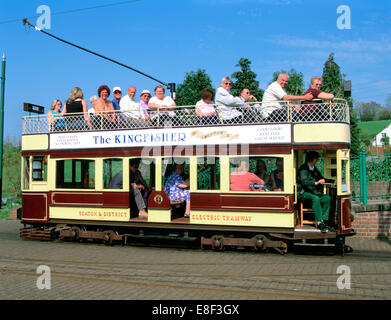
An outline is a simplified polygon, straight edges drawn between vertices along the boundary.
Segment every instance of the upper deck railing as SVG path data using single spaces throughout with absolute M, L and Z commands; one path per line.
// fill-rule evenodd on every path
M 102 113 L 96 114 L 92 113 L 86 114 L 66 114 L 53 123 L 49 123 L 46 115 L 28 116 L 23 117 L 23 135 L 43 133 L 58 132 L 91 131 L 129 129 L 141 129 L 171 127 L 223 126 L 247 124 L 298 123 L 319 123 L 336 122 L 349 124 L 349 107 L 345 100 L 337 99 L 333 102 L 324 102 L 302 105 L 294 104 L 288 101 L 281 101 L 269 103 L 248 103 L 242 106 L 228 107 L 215 104 L 215 116 L 199 116 L 194 106 L 182 106 L 167 110 L 147 110 L 148 117 L 140 119 L 137 109 L 128 112 Z M 278 103 L 278 112 L 271 112 Z

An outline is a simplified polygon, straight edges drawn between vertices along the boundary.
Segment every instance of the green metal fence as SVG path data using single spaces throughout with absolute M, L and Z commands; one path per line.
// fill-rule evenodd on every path
M 366 155 L 365 150 L 361 151 L 359 156 L 351 158 L 350 165 L 351 188 L 352 192 L 352 200 L 359 200 L 365 205 L 368 200 L 379 199 L 390 199 L 391 187 L 390 181 L 391 173 L 391 154 L 373 155 Z

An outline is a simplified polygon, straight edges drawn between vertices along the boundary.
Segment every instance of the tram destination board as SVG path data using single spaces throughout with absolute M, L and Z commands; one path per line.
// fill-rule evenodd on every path
M 67 148 L 80 149 L 97 148 L 128 147 L 142 147 L 149 146 L 153 147 L 157 144 L 164 146 L 181 145 L 179 146 L 192 145 L 209 145 L 232 144 L 241 144 L 245 141 L 248 144 L 264 143 L 265 144 L 287 144 L 291 143 L 291 129 L 289 124 L 278 124 L 274 125 L 262 125 L 215 127 L 191 128 L 167 128 L 147 129 L 142 132 L 137 132 L 130 130 L 121 131 L 121 134 L 115 131 L 97 132 L 54 133 L 50 137 L 50 149 L 63 149 Z
M 44 112 L 44 108 L 45 107 L 34 104 L 24 102 L 24 111 L 26 111 L 32 113 L 43 114 Z

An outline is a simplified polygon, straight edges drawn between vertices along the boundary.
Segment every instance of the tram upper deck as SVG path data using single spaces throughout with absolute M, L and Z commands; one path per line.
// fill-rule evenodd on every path
M 195 106 L 179 106 L 169 111 L 165 110 L 148 110 L 149 119 L 135 119 L 133 113 L 115 111 L 115 117 L 110 114 L 88 114 L 89 121 L 88 126 L 84 114 L 67 114 L 56 124 L 49 124 L 46 115 L 32 116 L 23 117 L 22 150 L 29 150 L 36 149 L 31 142 L 34 138 L 29 136 L 33 135 L 50 133 L 50 149 L 78 149 L 96 147 L 124 147 L 178 145 L 239 144 L 243 143 L 254 144 L 339 144 L 350 145 L 350 130 L 349 107 L 345 100 L 337 99 L 332 103 L 319 102 L 300 106 L 287 101 L 278 102 L 281 107 L 280 112 L 271 114 L 266 118 L 262 112 L 264 106 L 259 103 L 249 103 L 247 108 L 243 106 L 230 108 L 228 112 L 219 105 L 215 105 L 216 111 L 216 116 L 203 117 L 196 114 Z

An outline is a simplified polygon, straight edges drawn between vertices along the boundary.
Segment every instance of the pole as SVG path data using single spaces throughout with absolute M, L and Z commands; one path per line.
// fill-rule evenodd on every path
M 361 150 L 360 155 L 360 202 L 364 205 L 368 204 L 367 203 L 367 183 L 366 164 L 366 152 L 365 150 Z
M 1 80 L 0 102 L 0 207 L 1 209 L 2 195 L 2 185 L 3 165 L 3 142 L 4 120 L 4 107 L 5 85 L 5 64 L 6 59 L 5 58 L 5 54 L 3 54 L 2 59 Z

